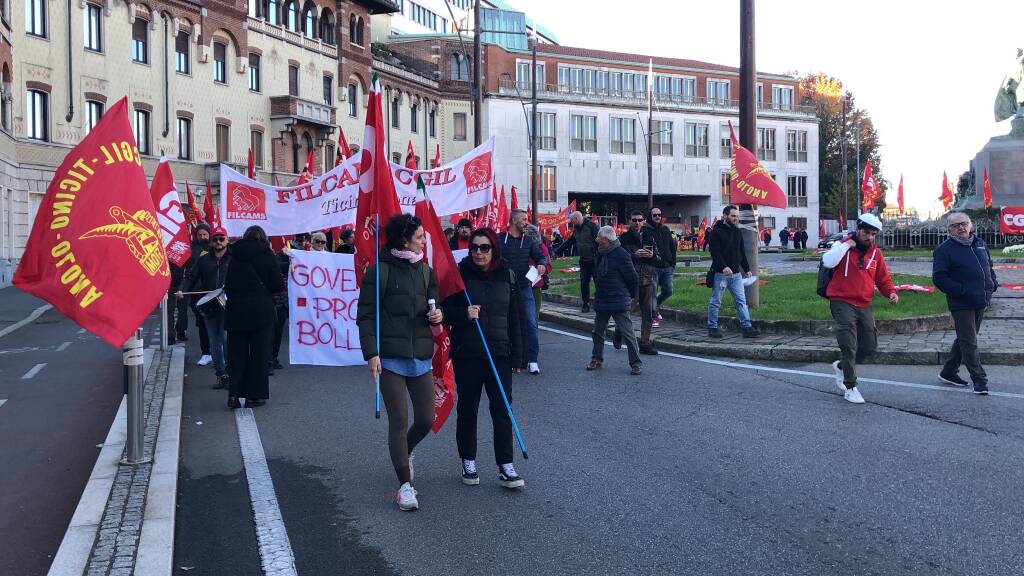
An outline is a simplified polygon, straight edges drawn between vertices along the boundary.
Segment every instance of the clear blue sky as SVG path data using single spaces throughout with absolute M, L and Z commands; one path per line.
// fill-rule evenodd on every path
M 924 213 L 937 209 L 943 170 L 953 179 L 967 169 L 970 161 L 991 136 L 1009 133 L 1009 120 L 997 125 L 992 114 L 996 90 L 1014 63 L 1017 46 L 1024 48 L 1024 11 L 1007 1 L 977 0 L 971 2 L 876 0 L 848 3 L 817 0 L 759 0 L 756 4 L 757 68 L 769 72 L 823 72 L 841 79 L 874 120 L 881 138 L 883 169 L 892 189 L 888 198 L 893 205 L 900 174 L 904 174 L 906 202 Z M 518 7 L 553 30 L 562 44 L 627 52 L 696 59 L 735 66 L 739 64 L 739 0 L 713 2 L 688 0 L 627 3 L 596 0 L 511 0 Z M 625 10 L 626 5 L 642 11 Z

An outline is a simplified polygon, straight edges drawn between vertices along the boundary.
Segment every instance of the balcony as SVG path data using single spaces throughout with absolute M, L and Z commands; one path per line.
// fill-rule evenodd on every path
M 542 86 L 538 84 L 537 89 L 538 100 L 548 102 L 562 102 L 582 104 L 590 104 L 615 105 L 632 108 L 645 108 L 647 104 L 647 94 L 645 90 L 635 91 L 618 90 L 606 88 L 583 88 L 573 87 L 563 84 L 547 84 Z M 655 94 L 655 104 L 660 111 L 712 112 L 739 113 L 739 100 L 682 96 L 678 95 Z M 795 117 L 803 119 L 816 118 L 816 108 L 812 106 L 787 106 L 766 102 L 758 102 L 757 112 L 760 117 Z M 529 81 L 514 81 L 508 78 L 502 78 L 499 82 L 498 96 L 504 96 L 526 98 L 530 98 L 532 86 Z
M 337 59 L 338 55 L 337 46 L 326 43 L 319 39 L 309 39 L 300 33 L 291 31 L 280 25 L 273 25 L 262 19 L 247 17 L 246 22 L 246 27 L 249 31 L 261 33 L 276 39 L 316 52 L 333 59 Z

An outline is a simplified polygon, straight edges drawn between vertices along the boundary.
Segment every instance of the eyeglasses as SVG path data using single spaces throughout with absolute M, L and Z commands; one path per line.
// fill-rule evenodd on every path
M 326 241 L 324 240 L 315 240 L 314 239 L 313 244 L 318 244 L 318 245 L 322 244 L 326 244 Z
M 951 229 L 957 228 L 961 228 L 965 229 L 969 227 L 970 226 L 970 222 L 956 222 L 958 223 L 953 223 L 948 226 Z
M 490 253 L 492 248 L 492 244 L 472 244 L 470 247 L 470 251 L 475 251 L 479 252 L 483 254 Z
M 640 223 L 644 221 L 644 218 L 631 218 L 631 222 L 638 223 Z

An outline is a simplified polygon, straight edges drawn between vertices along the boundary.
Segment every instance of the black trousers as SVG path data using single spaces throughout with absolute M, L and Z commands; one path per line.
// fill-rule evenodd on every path
M 195 319 L 195 324 L 199 335 L 201 352 L 202 355 L 211 355 L 210 343 L 203 316 L 199 312 L 194 303 L 190 304 L 190 308 Z
M 489 362 L 482 358 L 453 359 L 453 364 L 457 393 L 456 409 L 457 413 L 456 436 L 460 458 L 467 460 L 477 460 L 477 419 L 482 390 L 486 390 L 493 427 L 493 441 L 496 465 L 513 463 L 513 432 L 512 423 L 501 397 L 495 377 Z M 511 375 L 510 358 L 495 357 L 494 362 L 500 376 L 507 398 L 511 405 L 512 399 L 510 387 Z
M 227 331 L 227 358 L 230 396 L 251 400 L 268 399 L 269 395 L 268 361 L 271 348 L 274 325 L 270 323 L 255 331 Z
M 987 384 L 987 375 L 981 363 L 977 342 L 977 336 L 983 320 L 985 309 L 976 310 L 958 310 L 950 312 L 954 323 L 956 338 L 952 346 L 947 360 L 944 365 L 942 372 L 946 374 L 956 374 L 961 364 L 966 366 L 974 384 Z
M 179 299 L 175 297 L 173 293 L 169 293 L 166 311 L 167 316 L 168 338 L 169 341 L 186 334 L 187 326 L 188 303 L 186 299 Z M 175 293 L 178 288 L 174 288 Z
M 277 307 L 277 317 L 274 328 L 273 345 L 271 359 L 278 361 L 284 330 L 288 323 L 288 307 Z
M 594 261 L 581 261 L 579 262 L 580 272 L 581 296 L 584 305 L 589 305 L 590 301 L 590 286 L 594 271 Z

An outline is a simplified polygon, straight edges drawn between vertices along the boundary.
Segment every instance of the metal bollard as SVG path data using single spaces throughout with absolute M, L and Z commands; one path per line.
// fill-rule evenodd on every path
M 160 351 L 166 351 L 168 347 L 168 337 L 167 335 L 169 326 L 168 317 L 168 307 L 169 303 L 167 294 L 164 294 L 160 307 L 161 313 L 161 338 Z
M 128 377 L 127 388 L 127 430 L 126 455 L 121 461 L 121 465 L 135 465 L 147 463 L 149 459 L 144 457 L 144 436 L 145 432 L 144 409 L 144 351 L 141 328 L 136 331 L 135 335 L 126 342 L 123 348 L 123 360 Z

